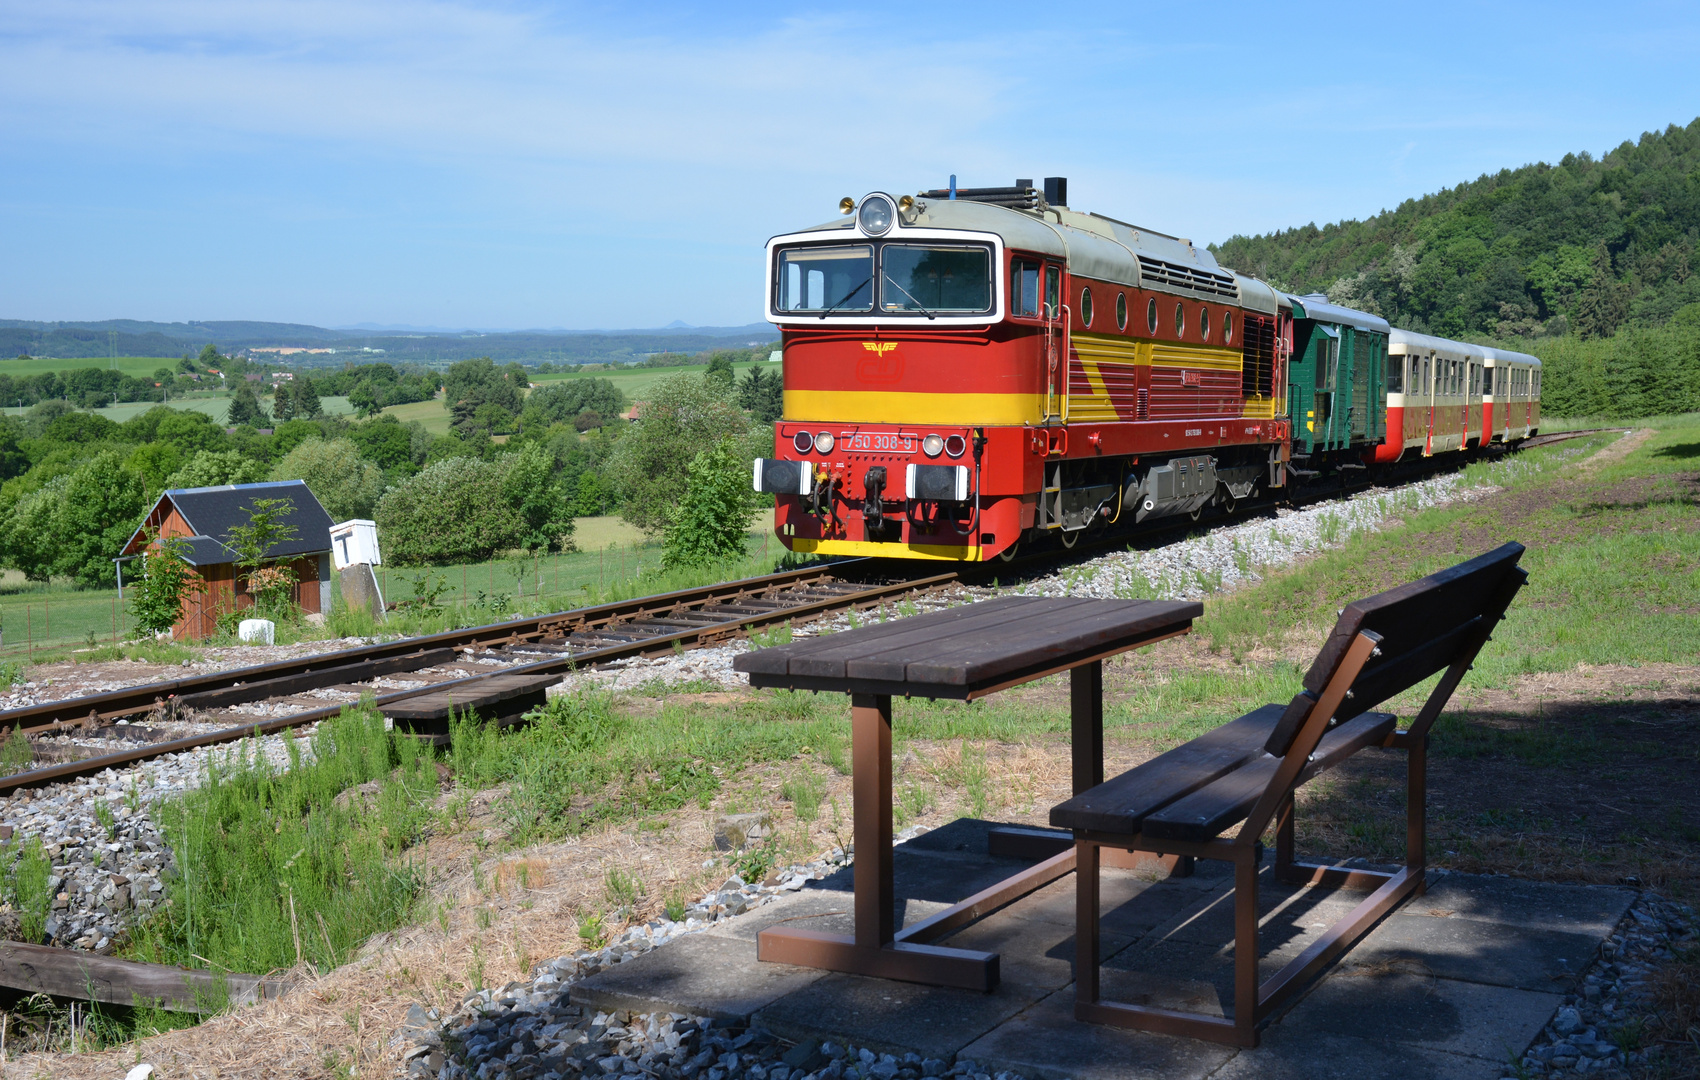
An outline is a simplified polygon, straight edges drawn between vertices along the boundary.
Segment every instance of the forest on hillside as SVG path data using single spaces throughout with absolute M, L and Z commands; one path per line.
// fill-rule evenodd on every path
M 1568 154 L 1556 165 L 1539 163 L 1503 171 L 1401 204 L 1366 220 L 1296 228 L 1256 237 L 1236 236 L 1212 249 L 1222 263 L 1297 293 L 1326 292 L 1331 300 L 1384 316 L 1397 327 L 1449 337 L 1487 336 L 1510 343 L 1572 333 L 1583 339 L 1608 337 L 1625 325 L 1660 326 L 1687 304 L 1700 302 L 1700 276 L 1694 272 L 1700 237 L 1700 119 L 1626 142 L 1597 159 L 1587 152 Z
M 1545 366 L 1543 411 L 1552 416 L 1625 418 L 1700 409 L 1700 119 L 1622 143 L 1597 159 L 1586 151 L 1566 155 L 1558 164 L 1527 164 L 1410 201 L 1366 220 L 1304 226 L 1262 236 L 1235 236 L 1212 249 L 1221 263 L 1295 293 L 1326 293 L 1330 301 L 1383 316 L 1398 328 L 1533 352 Z

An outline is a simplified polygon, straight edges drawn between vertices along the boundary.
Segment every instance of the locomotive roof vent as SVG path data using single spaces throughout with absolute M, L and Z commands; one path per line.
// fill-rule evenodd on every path
M 918 197 L 928 199 L 973 201 L 1022 210 L 1043 209 L 1054 206 L 1067 207 L 1067 179 L 1060 177 L 1045 178 L 1042 189 L 1035 188 L 1032 179 L 1017 179 L 1011 187 L 963 188 L 956 187 L 953 176 L 951 187 L 920 192 Z

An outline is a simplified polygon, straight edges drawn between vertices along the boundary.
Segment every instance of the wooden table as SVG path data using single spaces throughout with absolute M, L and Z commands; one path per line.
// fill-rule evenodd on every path
M 758 937 L 758 959 L 915 982 L 988 991 L 998 985 L 998 954 L 924 944 L 961 927 L 1073 870 L 1074 852 L 1068 836 L 1061 837 L 1056 854 L 1005 881 L 900 931 L 895 931 L 892 856 L 891 696 L 971 700 L 1050 675 L 1070 670 L 1073 785 L 1076 794 L 1102 783 L 1102 659 L 1188 632 L 1203 606 L 1194 602 L 1134 601 L 1012 596 L 886 622 L 746 653 L 734 659 L 734 669 L 747 673 L 752 686 L 847 693 L 851 696 L 854 818 L 854 936 L 848 937 L 786 926 L 766 929 Z

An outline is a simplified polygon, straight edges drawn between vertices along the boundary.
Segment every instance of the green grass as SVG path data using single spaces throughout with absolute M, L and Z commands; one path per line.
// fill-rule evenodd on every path
M 164 404 L 176 410 L 203 412 L 221 423 L 227 418 L 231 396 L 221 391 L 199 391 L 184 397 L 174 396 Z M 90 411 L 119 424 L 158 406 L 160 402 L 125 402 Z M 354 410 L 345 396 L 325 396 L 320 398 L 323 411 L 329 415 L 352 415 Z M 8 414 L 18 415 L 28 412 L 28 407 L 6 407 L 2 411 Z M 270 397 L 269 391 L 261 393 L 261 405 L 270 410 Z
M 706 370 L 706 364 L 670 367 L 638 368 L 618 371 L 594 370 L 529 376 L 532 382 L 539 385 L 578 379 L 599 378 L 610 381 L 623 391 L 629 401 L 641 400 L 651 386 L 663 379 L 681 372 L 692 371 L 699 373 Z M 744 370 L 764 364 L 776 371 L 781 365 L 766 361 L 734 363 L 733 368 L 737 377 L 742 377 Z
M 307 755 L 290 739 L 290 766 L 278 770 L 259 758 L 252 743 L 240 743 L 225 765 L 211 769 L 205 785 L 155 811 L 176 858 L 179 872 L 168 884 L 165 903 L 135 926 L 131 958 L 203 968 L 199 956 L 228 971 L 263 972 L 309 962 L 322 971 L 339 964 L 370 935 L 400 924 L 409 917 L 424 876 L 405 854 L 431 821 L 439 783 L 429 751 L 413 740 L 393 736 L 376 710 L 362 704 L 319 727 Z
M 0 374 L 10 375 L 14 378 L 50 372 L 59 372 L 92 368 L 108 369 L 112 368 L 136 378 L 151 377 L 155 371 L 163 367 L 175 370 L 179 359 L 172 357 L 118 357 L 115 361 L 106 357 L 72 358 L 32 357 L 27 359 L 9 358 L 0 359 Z

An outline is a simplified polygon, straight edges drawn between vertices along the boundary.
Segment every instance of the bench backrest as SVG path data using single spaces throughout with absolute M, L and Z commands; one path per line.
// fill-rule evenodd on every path
M 1355 602 L 1345 608 L 1304 680 L 1305 690 L 1294 698 L 1265 745 L 1270 754 L 1284 756 L 1321 693 L 1338 671 L 1353 641 L 1365 630 L 1380 637 L 1377 649 L 1352 681 L 1350 693 L 1335 711 L 1334 719 L 1341 723 L 1369 710 L 1443 670 L 1452 668 L 1411 726 L 1419 737 L 1429 726 L 1528 576 L 1517 564 L 1525 548 L 1510 542 L 1491 552 L 1419 580 Z

